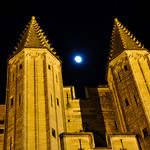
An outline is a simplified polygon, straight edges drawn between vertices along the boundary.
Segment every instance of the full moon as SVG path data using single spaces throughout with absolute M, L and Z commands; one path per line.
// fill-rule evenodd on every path
M 77 63 L 81 63 L 82 61 L 82 57 L 80 56 L 75 56 L 75 60 Z

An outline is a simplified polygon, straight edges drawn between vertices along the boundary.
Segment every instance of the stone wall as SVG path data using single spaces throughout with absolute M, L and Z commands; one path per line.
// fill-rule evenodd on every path
M 82 111 L 80 105 L 80 99 L 76 99 L 75 95 L 75 91 L 73 86 L 67 86 L 69 87 L 65 87 L 63 88 L 64 98 L 64 102 L 65 108 L 66 120 L 67 132 L 79 132 L 83 130 L 82 122 L 81 111 Z
M 125 51 L 120 55 L 116 58 L 110 62 L 109 66 L 108 75 L 108 80 L 109 86 L 113 94 L 114 100 L 114 108 L 116 109 L 117 119 L 119 122 L 118 126 L 119 126 L 121 132 L 125 134 L 136 134 L 140 145 L 139 146 L 143 149 L 148 149 L 150 148 L 150 144 L 148 141 L 150 140 L 149 131 L 150 133 L 148 114 L 149 114 L 149 110 L 148 110 L 150 105 L 149 100 L 148 88 L 149 82 L 145 80 L 144 81 L 145 76 L 143 72 L 143 69 L 145 73 L 148 66 L 146 61 L 141 61 L 141 59 L 145 58 L 146 51 Z M 143 63 L 145 63 L 145 68 L 143 64 Z M 148 67 L 147 69 L 148 72 Z
M 5 118 L 5 112 L 6 110 L 5 105 L 0 105 L 0 150 L 3 150 L 4 140 L 4 124 L 5 120 L 4 122 Z

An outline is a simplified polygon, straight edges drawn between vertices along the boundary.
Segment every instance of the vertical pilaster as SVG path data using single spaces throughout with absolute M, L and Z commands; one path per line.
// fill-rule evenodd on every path
M 29 149 L 35 150 L 36 141 L 34 140 L 36 139 L 35 134 L 35 128 L 36 130 L 35 123 L 36 125 L 35 120 L 35 86 L 34 79 L 35 81 L 34 72 L 34 57 L 32 57 L 29 53 L 28 55 L 28 61 L 27 66 L 26 70 L 27 68 L 27 73 L 28 73 L 26 77 L 28 79 L 27 82 L 27 90 L 25 94 L 26 94 L 26 98 L 27 108 L 26 113 L 27 111 L 27 146 L 29 150 L 31 150 Z
M 48 77 L 48 72 L 47 70 L 48 66 L 46 54 L 43 54 L 43 70 L 44 84 L 44 88 L 45 102 L 45 110 L 46 124 L 46 134 L 47 138 L 46 136 L 47 140 L 47 150 L 51 150 L 50 143 L 50 111 L 49 113 L 50 109 L 50 96 L 48 92 L 48 79 L 47 75 Z
M 116 106 L 117 115 L 119 119 L 120 124 L 122 132 L 122 133 L 126 133 L 127 131 L 126 125 L 123 114 L 122 109 L 120 104 L 119 95 L 117 91 L 116 86 L 114 82 L 114 75 L 112 69 L 112 67 L 109 68 L 110 73 L 109 77 L 111 81 L 108 81 L 111 89 L 113 93 L 114 97 L 115 106 Z
M 138 91 L 140 96 L 144 111 L 145 111 L 145 114 L 150 125 L 150 100 L 149 102 L 150 97 L 149 86 L 147 82 L 149 80 L 147 76 L 149 71 L 149 69 L 147 64 L 143 59 L 143 63 L 136 55 L 134 56 L 132 56 L 129 60 L 131 66 L 133 71 L 133 75 L 135 80 L 136 86 L 137 84 Z

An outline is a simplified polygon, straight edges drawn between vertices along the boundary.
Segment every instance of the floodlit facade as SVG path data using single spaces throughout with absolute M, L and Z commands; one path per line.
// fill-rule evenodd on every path
M 6 100 L 5 105 L 0 105 L 0 150 L 142 150 L 150 150 L 150 80 L 149 76 L 150 72 L 150 53 L 117 19 L 114 20 L 109 61 L 107 67 L 107 77 L 108 85 L 100 85 L 97 87 L 86 87 L 85 90 L 86 99 L 76 99 L 74 86 L 63 86 L 62 77 L 62 62 L 53 50 L 37 22 L 33 16 L 24 31 L 13 55 L 8 59 L 7 70 L 7 77 Z

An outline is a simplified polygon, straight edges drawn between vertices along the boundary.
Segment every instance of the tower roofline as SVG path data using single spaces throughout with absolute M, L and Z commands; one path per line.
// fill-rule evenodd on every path
M 140 44 L 142 43 L 138 41 L 135 36 L 134 37 L 132 33 L 131 35 L 131 33 L 125 26 L 121 24 L 121 21 L 120 23 L 116 17 L 114 20 L 114 27 L 113 27 L 111 39 L 110 52 L 109 60 L 111 60 L 118 56 L 119 54 L 125 50 L 145 50 L 144 45 Z
M 50 46 L 53 44 L 49 43 L 49 40 L 47 40 L 47 36 L 45 36 L 45 34 L 40 27 L 35 18 L 35 16 L 32 16 L 30 21 L 24 30 L 21 35 L 21 39 L 20 37 L 19 42 L 15 48 L 15 52 L 14 50 L 13 53 L 10 57 L 9 59 L 11 58 L 22 50 L 22 49 L 27 48 L 47 48 L 47 50 L 51 52 L 55 57 L 59 58 L 60 57 L 55 54 L 57 53 L 53 51 L 54 49 L 54 48 Z

